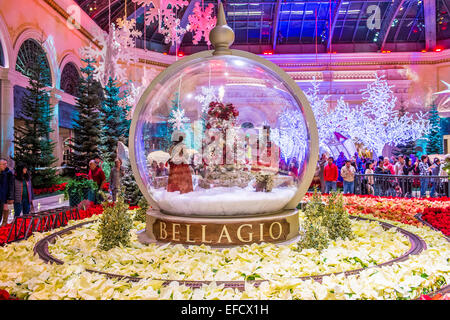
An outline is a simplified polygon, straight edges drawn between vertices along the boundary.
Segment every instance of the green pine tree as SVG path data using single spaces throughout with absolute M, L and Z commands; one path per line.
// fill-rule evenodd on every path
M 26 92 L 22 100 L 22 109 L 19 116 L 24 120 L 24 125 L 18 125 L 14 127 L 14 138 L 15 152 L 13 160 L 17 163 L 21 163 L 28 167 L 31 173 L 33 186 L 36 188 L 49 187 L 57 182 L 55 169 L 51 166 L 57 161 L 53 154 L 55 144 L 50 138 L 50 133 L 53 132 L 51 125 L 54 109 L 50 104 L 50 97 L 49 92 L 45 88 L 50 81 L 48 74 L 45 70 L 47 66 L 45 53 L 41 53 L 36 60 L 31 62 L 29 78 L 29 84 Z
M 104 89 L 105 95 L 103 100 L 100 114 L 101 122 L 101 138 L 100 149 L 103 160 L 112 166 L 117 156 L 117 152 L 116 152 L 118 143 L 124 136 L 122 121 L 124 117 L 122 114 L 124 110 L 118 104 L 120 99 L 119 94 L 119 87 L 116 86 L 116 82 L 110 77 L 106 86 Z
M 437 106 L 435 103 L 433 103 L 430 112 L 430 123 L 431 129 L 428 138 L 426 149 L 427 154 L 442 154 L 443 150 L 442 149 L 442 142 L 443 140 L 441 130 L 441 120 L 438 113 Z
M 92 59 L 82 59 L 88 65 L 80 70 L 85 76 L 80 78 L 79 95 L 77 99 L 76 108 L 78 112 L 78 116 L 75 121 L 73 128 L 74 132 L 74 137 L 70 145 L 73 150 L 69 162 L 72 167 L 74 167 L 76 172 L 87 172 L 89 161 L 101 155 L 99 150 L 100 140 L 100 120 L 99 111 L 102 101 L 102 88 L 99 82 L 93 78 L 94 68 L 92 63 L 96 62 Z
M 131 123 L 131 119 L 127 119 L 128 114 L 132 108 L 132 106 L 126 105 L 123 107 L 121 107 L 121 121 L 120 126 L 121 126 L 120 130 L 123 132 L 123 136 L 120 140 L 124 145 L 128 146 L 129 134 Z M 126 98 L 130 95 L 130 91 L 128 90 L 124 90 L 122 100 L 123 98 L 126 102 Z

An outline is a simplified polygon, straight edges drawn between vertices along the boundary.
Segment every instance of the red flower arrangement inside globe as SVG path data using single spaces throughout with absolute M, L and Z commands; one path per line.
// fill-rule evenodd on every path
M 234 126 L 236 123 L 236 119 L 239 115 L 239 112 L 235 106 L 231 103 L 224 104 L 224 103 L 216 101 L 212 101 L 209 106 L 207 113 L 208 117 L 207 120 L 206 129 L 217 128 L 224 129 L 230 126 Z

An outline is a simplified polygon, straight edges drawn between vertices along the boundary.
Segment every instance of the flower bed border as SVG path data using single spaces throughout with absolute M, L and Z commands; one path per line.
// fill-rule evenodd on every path
M 336 275 L 344 273 L 345 276 L 357 274 L 364 270 L 390 265 L 397 262 L 407 260 L 409 255 L 416 255 L 420 253 L 426 248 L 426 244 L 424 240 L 418 236 L 408 231 L 385 222 L 372 219 L 355 216 L 350 216 L 350 218 L 358 220 L 366 220 L 378 222 L 385 229 L 396 228 L 397 231 L 408 237 L 412 247 L 403 255 L 395 259 L 373 266 L 348 271 L 311 276 L 298 277 L 299 280 L 307 280 L 311 279 L 315 281 L 321 282 L 324 276 Z M 75 229 L 80 227 L 86 224 L 93 223 L 93 221 L 86 221 L 61 230 L 50 235 L 38 241 L 34 247 L 34 251 L 44 262 L 49 263 L 64 264 L 64 262 L 52 256 L 48 250 L 48 243 L 54 243 L 56 238 L 68 233 Z M 193 289 L 200 288 L 204 285 L 214 282 L 218 285 L 224 285 L 225 288 L 233 288 L 244 292 L 246 283 L 252 284 L 258 287 L 262 283 L 270 280 L 240 281 L 206 281 L 184 280 L 151 279 L 158 281 L 162 281 L 164 286 L 168 285 L 172 282 L 177 282 Z M 105 275 L 110 278 L 123 279 L 130 281 L 137 282 L 146 278 L 114 274 L 91 269 L 86 269 L 87 272 L 101 274 Z M 442 288 L 444 289 L 450 286 Z

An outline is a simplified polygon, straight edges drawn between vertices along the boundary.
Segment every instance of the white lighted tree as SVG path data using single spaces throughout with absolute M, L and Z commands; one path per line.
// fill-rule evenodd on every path
M 329 95 L 319 96 L 319 83 L 314 77 L 312 83 L 312 88 L 308 88 L 305 92 L 307 98 L 311 105 L 311 107 L 315 117 L 319 133 L 319 144 L 321 148 L 327 145 L 328 141 L 332 135 L 333 128 L 330 125 L 329 117 L 328 104 L 327 100 L 329 97 Z
M 280 149 L 282 157 L 286 160 L 296 157 L 299 162 L 303 161 L 303 157 L 306 153 L 307 145 L 307 136 L 306 125 L 303 116 L 299 110 L 293 110 L 286 108 L 278 115 L 278 127 L 271 130 L 271 138 Z
M 376 75 L 376 80 L 372 83 L 368 84 L 367 88 L 362 91 L 364 101 L 357 110 L 361 121 L 358 123 L 359 133 L 358 137 L 366 146 L 380 156 L 385 145 L 389 145 L 393 146 L 406 143 L 424 136 L 430 131 L 430 124 L 425 114 L 421 112 L 413 114 L 406 112 L 401 116 L 395 108 L 397 98 L 395 96 L 393 92 L 384 77 Z

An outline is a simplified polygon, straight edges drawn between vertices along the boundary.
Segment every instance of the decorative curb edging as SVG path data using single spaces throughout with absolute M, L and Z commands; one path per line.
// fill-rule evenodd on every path
M 404 254 L 397 258 L 378 265 L 342 272 L 332 273 L 321 275 L 299 277 L 293 279 L 304 280 L 312 280 L 321 282 L 324 277 L 334 275 L 344 274 L 345 276 L 357 274 L 364 270 L 386 266 L 399 262 L 407 260 L 409 255 L 417 255 L 427 248 L 425 241 L 418 236 L 408 231 L 385 222 L 375 220 L 367 218 L 350 216 L 350 218 L 358 220 L 366 220 L 378 222 L 385 229 L 396 228 L 397 231 L 408 237 L 412 247 Z M 95 221 L 86 221 L 54 233 L 38 241 L 34 247 L 34 251 L 44 262 L 49 263 L 64 264 L 64 262 L 52 256 L 48 250 L 48 243 L 54 243 L 57 238 L 67 233 L 86 224 L 92 223 Z M 246 283 L 259 287 L 262 283 L 271 280 L 237 281 L 205 281 L 183 280 L 150 279 L 157 281 L 162 281 L 164 286 L 168 285 L 172 282 L 177 282 L 181 285 L 184 285 L 193 289 L 200 288 L 204 285 L 214 282 L 218 285 L 224 285 L 225 288 L 230 288 L 244 291 Z M 130 281 L 136 282 L 146 279 L 144 278 L 115 274 L 89 269 L 85 270 L 92 273 L 103 274 L 110 278 L 123 279 Z

